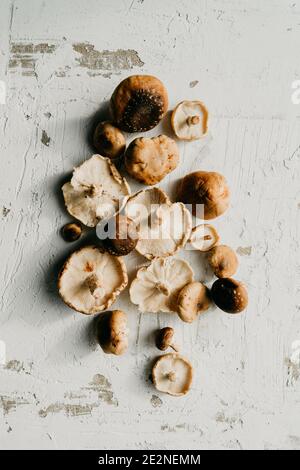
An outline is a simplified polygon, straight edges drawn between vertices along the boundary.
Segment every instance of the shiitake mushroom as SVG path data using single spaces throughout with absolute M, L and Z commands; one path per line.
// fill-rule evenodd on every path
M 107 121 L 103 121 L 98 124 L 94 132 L 93 141 L 94 146 L 100 154 L 113 160 L 119 158 L 124 153 L 126 145 L 126 141 L 124 136 L 122 132 L 116 127 L 111 123 Z
M 106 251 L 113 255 L 118 256 L 124 256 L 128 254 L 133 250 L 134 250 L 137 244 L 139 236 L 137 227 L 134 221 L 130 218 L 122 214 L 118 214 L 115 218 L 110 221 L 108 228 L 108 234 L 107 238 L 103 241 L 103 245 Z
M 146 75 L 134 75 L 125 79 L 118 85 L 113 94 L 110 102 L 113 118 L 117 125 L 123 130 L 127 132 L 142 132 L 150 130 L 158 124 L 168 109 L 168 97 L 167 92 L 162 82 L 154 76 Z
M 248 295 L 246 287 L 240 282 L 234 279 L 230 278 L 221 278 L 216 280 L 212 286 L 211 292 L 212 298 L 216 305 L 222 310 L 228 313 L 238 313 L 242 311 L 247 307 L 248 303 Z

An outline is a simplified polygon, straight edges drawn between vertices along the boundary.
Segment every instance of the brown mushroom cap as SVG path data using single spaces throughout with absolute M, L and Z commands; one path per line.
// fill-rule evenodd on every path
M 127 349 L 128 345 L 128 336 L 127 319 L 127 315 L 121 310 L 115 310 L 106 312 L 100 315 L 97 321 L 96 332 L 98 342 L 101 347 L 105 353 L 110 354 L 120 355 L 124 353 Z
M 229 247 L 225 245 L 220 245 L 212 248 L 208 253 L 208 261 L 216 276 L 220 278 L 226 278 L 230 277 L 236 273 L 238 266 L 238 259 L 236 254 L 234 250 Z
M 174 329 L 170 327 L 166 327 L 157 331 L 156 336 L 156 344 L 157 348 L 163 351 L 169 348 L 170 347 L 176 351 L 178 351 L 177 345 L 173 344 L 174 334 Z
M 116 217 L 109 222 L 109 226 L 112 226 L 112 231 L 108 234 L 108 238 L 103 241 L 104 248 L 113 255 L 120 256 L 124 256 L 130 253 L 136 246 L 139 238 L 137 226 L 133 220 L 126 216 L 119 213 Z
M 82 233 L 82 228 L 80 224 L 75 222 L 71 222 L 73 223 L 68 223 L 64 225 L 61 232 L 63 237 L 65 241 L 70 242 L 71 242 L 75 241 L 79 239 Z
M 126 286 L 128 282 L 127 272 L 125 264 L 122 259 L 105 252 L 100 247 L 92 246 L 86 246 L 72 253 L 63 265 L 58 277 L 58 285 L 59 293 L 64 302 L 71 308 L 81 313 L 88 314 L 92 314 L 100 312 L 107 309 L 114 302 L 117 297 Z
M 246 287 L 240 282 L 234 279 L 230 278 L 222 278 L 215 281 L 212 287 L 211 291 L 212 297 L 216 305 L 222 310 L 228 313 L 238 313 L 242 311 L 247 307 L 248 303 L 248 295 Z
M 229 205 L 229 189 L 226 180 L 223 175 L 216 172 L 196 171 L 185 176 L 180 182 L 178 194 L 178 200 L 183 202 L 186 204 L 191 204 L 193 215 L 200 216 L 197 210 L 197 205 L 204 204 L 204 219 L 212 219 L 219 216 L 225 212 Z
M 127 78 L 120 83 L 115 90 L 111 98 L 111 108 L 114 120 L 121 129 L 127 132 L 142 132 L 150 130 L 158 124 L 168 109 L 168 97 L 167 92 L 162 82 L 154 76 L 146 75 L 134 75 Z
M 160 135 L 160 136 L 152 138 L 143 137 L 134 139 L 129 146 L 125 155 L 125 165 L 128 172 L 131 176 L 140 182 L 149 185 L 153 185 L 161 181 L 163 178 L 177 167 L 179 160 L 179 152 L 176 142 L 172 139 L 164 135 Z
M 207 133 L 208 112 L 204 104 L 200 101 L 193 101 L 185 100 L 178 104 L 172 113 L 171 120 L 171 124 L 174 132 L 178 139 L 187 141 L 200 139 L 202 137 Z
M 106 121 L 99 123 L 96 128 L 94 132 L 93 141 L 94 146 L 98 152 L 102 155 L 111 159 L 115 159 L 120 157 L 124 153 L 126 145 L 126 141 L 124 136 L 122 132 L 110 122 Z
M 189 361 L 180 355 L 173 353 L 168 353 L 157 358 L 152 370 L 152 380 L 157 390 L 175 396 L 181 396 L 186 394 L 190 390 L 193 377 L 193 368 Z
M 190 283 L 183 287 L 183 288 L 179 293 L 177 301 L 177 312 L 180 318 L 185 322 L 191 323 L 195 320 L 198 314 L 203 312 L 207 310 L 211 303 L 209 292 L 208 288 L 200 282 L 195 282 Z

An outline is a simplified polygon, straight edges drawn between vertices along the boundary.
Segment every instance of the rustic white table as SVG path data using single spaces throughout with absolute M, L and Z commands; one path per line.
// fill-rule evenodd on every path
M 300 315 L 299 299 L 300 135 L 299 51 L 300 47 L 300 2 L 289 0 L 62 0 L 2 0 L 0 8 L 0 103 L 1 200 L 0 433 L 0 448 L 203 449 L 279 449 L 300 449 L 300 369 L 299 365 Z M 69 245 L 60 238 L 59 229 L 70 219 L 62 203 L 60 186 L 73 167 L 93 153 L 87 138 L 96 113 L 103 112 L 113 90 L 121 79 L 133 73 L 151 73 L 161 78 L 168 88 L 171 108 L 182 99 L 202 99 L 210 110 L 210 133 L 202 142 L 180 144 L 181 164 L 161 185 L 171 194 L 178 178 L 194 169 L 217 170 L 227 177 L 232 193 L 232 207 L 215 222 L 224 242 L 235 248 L 241 257 L 238 278 L 247 282 L 251 303 L 245 313 L 232 317 L 214 308 L 192 324 L 184 324 L 173 314 L 139 314 L 124 292 L 116 304 L 128 312 L 131 332 L 130 348 L 123 357 L 106 356 L 93 340 L 93 319 L 69 310 L 58 297 L 56 290 L 57 271 L 64 259 L 79 244 Z M 183 354 L 190 358 L 195 368 L 193 390 L 182 399 L 158 394 L 149 380 L 151 361 L 157 354 L 151 335 L 157 326 L 174 326 Z M 191 260 L 199 279 L 212 283 L 201 254 L 183 252 L 179 255 Z M 131 277 L 143 260 L 133 253 L 126 260 Z M 150 132 L 149 136 L 170 132 L 166 123 Z M 131 182 L 133 191 L 141 187 Z

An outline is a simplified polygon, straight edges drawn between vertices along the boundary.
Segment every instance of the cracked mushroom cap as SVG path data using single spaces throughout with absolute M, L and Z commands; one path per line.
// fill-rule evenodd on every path
M 193 376 L 193 368 L 190 362 L 179 354 L 173 353 L 168 353 L 157 358 L 152 370 L 152 378 L 154 385 L 158 391 L 166 393 L 175 396 L 181 396 L 187 394 L 191 387 Z
M 164 135 L 160 135 L 157 137 L 150 138 L 142 137 L 134 139 L 130 144 L 125 155 L 125 166 L 128 173 L 139 182 L 148 185 L 153 185 L 161 181 L 164 177 L 175 169 L 179 162 L 179 152 L 176 142 L 172 139 Z
M 139 312 L 150 312 L 154 313 L 161 312 L 176 312 L 176 303 L 179 291 L 188 283 L 193 282 L 193 270 L 187 262 L 181 259 L 171 258 L 160 258 L 154 260 L 149 266 L 140 268 L 137 272 L 137 274 L 130 287 L 129 292 L 132 303 L 138 305 Z
M 125 207 L 126 215 L 135 222 L 139 232 L 139 238 L 136 249 L 139 253 L 149 259 L 171 256 L 184 247 L 189 238 L 191 232 L 192 224 L 191 214 L 182 203 L 176 203 L 172 204 L 167 195 L 160 188 L 150 188 L 139 192 L 129 198 Z
M 199 213 L 197 209 L 197 205 L 204 205 L 204 219 L 212 219 L 218 217 L 226 211 L 229 205 L 229 199 L 230 195 L 228 186 L 225 177 L 219 173 L 215 172 L 200 171 L 196 171 L 185 176 L 181 181 L 179 187 L 178 199 L 186 204 L 192 205 L 192 211 L 194 216 L 199 217 Z
M 111 98 L 111 109 L 114 120 L 121 129 L 127 132 L 142 132 L 150 130 L 158 124 L 168 109 L 168 97 L 167 92 L 162 82 L 154 76 L 146 75 L 133 75 L 123 80 L 116 88 Z
M 94 227 L 103 219 L 113 216 L 119 209 L 124 198 L 130 194 L 130 189 L 128 184 L 125 179 L 121 176 L 110 159 L 97 155 L 93 155 L 92 157 L 74 169 L 71 181 L 64 184 L 62 188 L 66 207 L 70 214 L 87 226 Z
M 212 225 L 208 224 L 202 224 L 193 228 L 189 242 L 194 249 L 203 252 L 209 251 L 217 244 L 219 240 L 219 236 L 216 230 Z
M 209 292 L 208 288 L 200 282 L 194 282 L 190 283 L 183 287 L 183 288 L 179 293 L 177 301 L 177 312 L 182 321 L 189 323 L 193 322 L 196 319 L 197 315 L 207 310 L 211 304 Z
M 87 246 L 76 251 L 67 259 L 62 268 L 58 278 L 58 285 L 59 293 L 65 303 L 71 308 L 79 312 L 86 314 L 92 314 L 100 312 L 108 308 L 127 285 L 128 281 L 126 266 L 122 259 L 111 255 L 100 248 L 95 246 Z
M 125 313 L 121 310 L 112 310 L 114 311 L 105 312 L 100 315 L 97 321 L 97 338 L 99 343 L 101 347 L 105 353 L 110 354 L 121 355 L 127 350 L 128 346 L 128 338 L 129 330 L 127 324 L 127 317 Z
M 171 117 L 171 124 L 174 132 L 178 139 L 187 141 L 200 139 L 207 133 L 208 125 L 208 112 L 204 104 L 200 101 L 190 101 L 186 100 L 178 104 L 174 110 Z

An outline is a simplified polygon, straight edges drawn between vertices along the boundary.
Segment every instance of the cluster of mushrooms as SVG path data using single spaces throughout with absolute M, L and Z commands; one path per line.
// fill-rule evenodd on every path
M 238 258 L 230 247 L 219 244 L 219 235 L 213 226 L 207 223 L 193 226 L 193 217 L 199 217 L 197 209 L 201 204 L 205 212 L 200 216 L 205 222 L 223 214 L 229 205 L 229 189 L 225 178 L 217 172 L 197 171 L 187 175 L 180 181 L 176 202 L 172 202 L 164 191 L 155 185 L 179 165 L 179 151 L 175 140 L 165 135 L 150 138 L 144 137 L 135 138 L 127 148 L 124 133 L 147 132 L 159 123 L 168 110 L 168 94 L 162 82 L 155 77 L 146 75 L 135 75 L 127 78 L 118 85 L 111 98 L 111 121 L 100 122 L 95 129 L 93 143 L 98 153 L 74 169 L 71 180 L 62 187 L 65 204 L 69 214 L 78 220 L 63 226 L 62 234 L 66 241 L 75 241 L 80 237 L 84 226 L 104 230 L 105 236 L 100 238 L 96 245 L 83 247 L 71 254 L 62 267 L 58 280 L 59 293 L 63 300 L 70 308 L 87 315 L 103 312 L 97 319 L 97 339 L 104 352 L 119 355 L 124 353 L 128 346 L 128 336 L 127 315 L 122 310 L 108 310 L 128 283 L 127 269 L 123 257 L 135 250 L 147 259 L 150 263 L 138 269 L 129 289 L 131 302 L 138 306 L 139 312 L 176 312 L 182 321 L 191 323 L 214 302 L 222 310 L 229 313 L 238 313 L 246 308 L 248 301 L 247 288 L 240 282 L 232 278 L 238 268 Z M 178 353 L 178 348 L 173 341 L 174 329 L 167 327 L 157 332 L 156 346 L 163 351 L 170 347 L 175 351 L 159 356 L 152 369 L 153 383 L 158 390 L 176 396 L 184 395 L 191 387 L 193 372 L 191 363 Z M 201 101 L 183 101 L 172 111 L 171 124 L 176 138 L 180 140 L 199 140 L 207 133 L 208 111 Z M 189 244 L 196 250 L 208 253 L 208 262 L 217 278 L 210 289 L 201 282 L 194 279 L 194 273 L 187 261 L 172 256 Z M 129 184 L 116 168 L 123 165 L 129 175 L 141 183 L 150 187 L 131 194 Z

